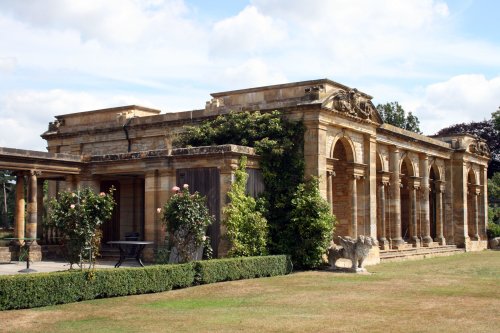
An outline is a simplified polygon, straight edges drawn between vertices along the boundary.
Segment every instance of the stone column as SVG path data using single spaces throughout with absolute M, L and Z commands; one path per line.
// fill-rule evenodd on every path
M 474 216 L 473 214 L 474 224 L 474 237 L 473 235 L 474 240 L 480 240 L 479 231 L 479 205 L 478 203 L 481 192 L 479 188 L 475 188 L 473 194 Z
M 326 179 L 327 187 L 327 200 L 330 208 L 330 212 L 334 211 L 333 210 L 333 187 L 332 180 L 334 173 L 333 171 L 329 170 L 328 170 L 326 174 L 327 175 Z
M 479 221 L 480 230 L 479 234 L 481 238 L 486 240 L 487 238 L 486 232 L 488 220 L 488 196 L 487 185 L 488 181 L 487 176 L 487 166 L 480 166 L 481 190 L 482 195 L 480 197 L 480 201 L 479 205 L 481 208 L 482 215 L 481 213 Z
M 410 198 L 411 210 L 410 215 L 411 213 L 410 222 L 411 242 L 414 247 L 420 247 L 420 242 L 418 236 L 418 226 L 417 221 L 418 221 L 417 217 L 418 213 L 417 206 L 417 195 L 416 191 L 419 189 L 419 185 L 413 182 L 413 183 L 409 184 L 409 194 Z
M 16 176 L 16 197 L 15 216 L 15 220 L 14 237 L 19 238 L 25 238 L 25 183 L 24 174 L 20 171 Z M 25 242 L 21 241 L 16 241 L 17 245 L 21 245 Z
M 32 170 L 29 174 L 28 189 L 27 215 L 26 228 L 26 238 L 36 238 L 37 236 L 37 185 L 37 172 Z M 36 245 L 36 241 L 31 244 Z
M 443 194 L 445 191 L 445 186 L 443 181 L 436 181 L 436 187 L 435 185 L 436 191 L 436 237 L 435 241 L 442 245 L 446 245 L 446 241 L 444 235 L 444 230 L 443 207 Z
M 377 152 L 376 135 L 372 134 L 366 134 L 364 137 L 364 162 L 367 166 L 367 173 L 364 181 L 365 187 L 364 196 L 363 194 L 365 205 L 365 223 L 368 222 L 369 230 L 368 236 L 370 236 L 376 240 L 377 236 L 377 179 L 376 160 Z
M 391 175 L 390 179 L 391 199 L 389 204 L 391 209 L 392 217 L 392 224 L 391 229 L 393 230 L 393 234 L 391 235 L 392 245 L 393 247 L 398 248 L 404 243 L 401 232 L 401 216 L 400 179 L 400 152 L 398 146 L 390 146 L 390 167 Z
M 148 170 L 145 175 L 144 214 L 144 241 L 152 241 L 157 243 L 158 239 L 157 231 L 160 217 L 156 209 L 160 207 L 157 190 L 159 186 L 159 175 L 158 170 Z M 152 260 L 154 256 L 153 250 L 154 246 L 147 246 L 144 250 L 144 259 L 148 260 Z
M 378 226 L 379 242 L 381 249 L 385 250 L 388 249 L 389 244 L 386 235 L 386 198 L 385 187 L 388 186 L 388 181 L 381 180 L 378 185 L 379 185 L 379 201 L 378 203 L 380 211 L 380 218 Z
M 429 190 L 429 164 L 428 155 L 422 154 L 420 157 L 420 170 L 422 177 L 422 197 L 421 201 L 422 213 L 422 222 L 424 230 L 423 246 L 430 246 L 433 241 L 430 235 L 430 213 Z
M 354 238 L 354 239 L 358 237 L 358 232 L 357 227 L 358 223 L 357 218 L 358 213 L 357 196 L 357 182 L 358 176 L 353 175 L 349 178 L 348 185 L 349 191 L 351 195 L 351 231 L 350 233 L 352 238 Z

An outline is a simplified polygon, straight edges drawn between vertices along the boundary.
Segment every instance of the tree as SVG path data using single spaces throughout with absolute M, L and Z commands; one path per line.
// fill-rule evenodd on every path
M 290 247 L 293 264 L 301 268 L 311 268 L 318 267 L 322 262 L 322 256 L 326 253 L 332 239 L 336 221 L 335 217 L 331 214 L 329 205 L 326 200 L 321 197 L 319 190 L 319 183 L 317 178 L 312 178 L 305 183 L 301 183 L 297 188 L 292 199 L 292 210 L 290 216 L 290 222 L 287 227 L 286 234 Z
M 419 119 L 410 112 L 406 116 L 406 112 L 398 102 L 391 102 L 384 104 L 377 104 L 377 110 L 381 117 L 384 122 L 401 128 L 407 130 L 417 133 L 422 134 L 419 127 Z
M 9 171 L 4 170 L 0 170 L 0 195 L 1 203 L 0 201 L 1 213 L 1 221 L 0 226 L 7 227 L 11 226 L 13 223 L 13 218 L 15 202 L 15 177 L 11 175 Z
M 462 123 L 453 125 L 442 129 L 435 134 L 438 135 L 448 135 L 468 133 L 469 134 L 475 135 L 485 140 L 490 149 L 491 155 L 491 159 L 488 171 L 488 178 L 491 178 L 495 172 L 500 172 L 500 130 L 495 123 L 500 117 L 500 110 L 492 114 L 493 118 L 492 119 L 479 122 Z
M 493 119 L 495 129 L 500 132 L 500 106 L 499 109 L 495 112 L 492 113 L 492 121 Z
M 246 185 L 249 175 L 245 172 L 247 159 L 244 155 L 240 160 L 238 169 L 235 172 L 235 181 L 232 185 L 228 195 L 230 202 L 224 209 L 224 213 L 226 214 L 226 218 L 224 222 L 227 228 L 227 236 L 231 246 L 228 255 L 237 257 L 240 256 L 257 256 L 266 254 L 266 243 L 268 235 L 268 229 L 267 222 L 256 200 L 252 197 L 246 194 Z

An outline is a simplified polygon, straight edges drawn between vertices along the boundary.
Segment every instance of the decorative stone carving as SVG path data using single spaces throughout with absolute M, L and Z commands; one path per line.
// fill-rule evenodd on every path
M 497 238 L 493 238 L 489 241 L 490 245 L 490 248 L 496 250 L 500 250 L 500 237 L 495 237 Z
M 485 142 L 477 140 L 474 141 L 474 142 L 469 145 L 469 151 L 474 154 L 481 156 L 485 156 L 488 157 L 491 155 L 490 150 L 488 146 Z
M 338 236 L 341 247 L 334 244 L 328 249 L 328 260 L 330 265 L 333 269 L 337 268 L 336 263 L 337 259 L 343 258 L 351 260 L 352 264 L 351 270 L 355 272 L 363 272 L 367 270 L 363 268 L 363 263 L 367 256 L 372 246 L 378 245 L 377 244 L 376 240 L 369 236 L 359 235 L 356 241 L 349 237 Z
M 363 98 L 357 89 L 350 89 L 349 91 L 341 90 L 336 93 L 332 96 L 332 104 L 333 108 L 339 111 L 344 112 L 365 119 L 369 119 L 374 111 L 373 108 L 367 99 Z

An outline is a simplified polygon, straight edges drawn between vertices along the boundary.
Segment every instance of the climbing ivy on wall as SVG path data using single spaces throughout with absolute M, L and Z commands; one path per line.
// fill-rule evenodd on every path
M 233 112 L 202 123 L 198 126 L 189 126 L 174 142 L 174 147 L 200 146 L 230 144 L 244 145 L 254 147 L 261 158 L 260 164 L 263 174 L 265 189 L 263 196 L 266 202 L 267 210 L 266 217 L 268 221 L 269 231 L 268 250 L 272 253 L 290 253 L 291 241 L 285 237 L 287 227 L 292 209 L 292 199 L 297 186 L 303 181 L 304 169 L 303 144 L 305 127 L 302 122 L 293 122 L 288 120 L 277 111 L 263 113 L 257 112 Z

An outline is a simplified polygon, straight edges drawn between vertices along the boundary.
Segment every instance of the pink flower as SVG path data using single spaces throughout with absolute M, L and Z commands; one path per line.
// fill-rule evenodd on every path
M 180 188 L 176 186 L 172 187 L 171 191 L 175 193 L 176 192 L 180 191 Z
M 100 196 L 102 197 L 106 195 L 104 192 L 100 192 L 99 195 Z
M 161 208 L 157 208 L 157 213 L 161 213 L 162 208 L 161 210 Z
M 72 209 L 74 209 L 76 207 L 75 204 L 71 204 L 70 207 Z
M 188 184 L 184 184 L 183 187 L 184 189 L 188 189 L 189 187 L 189 185 Z

